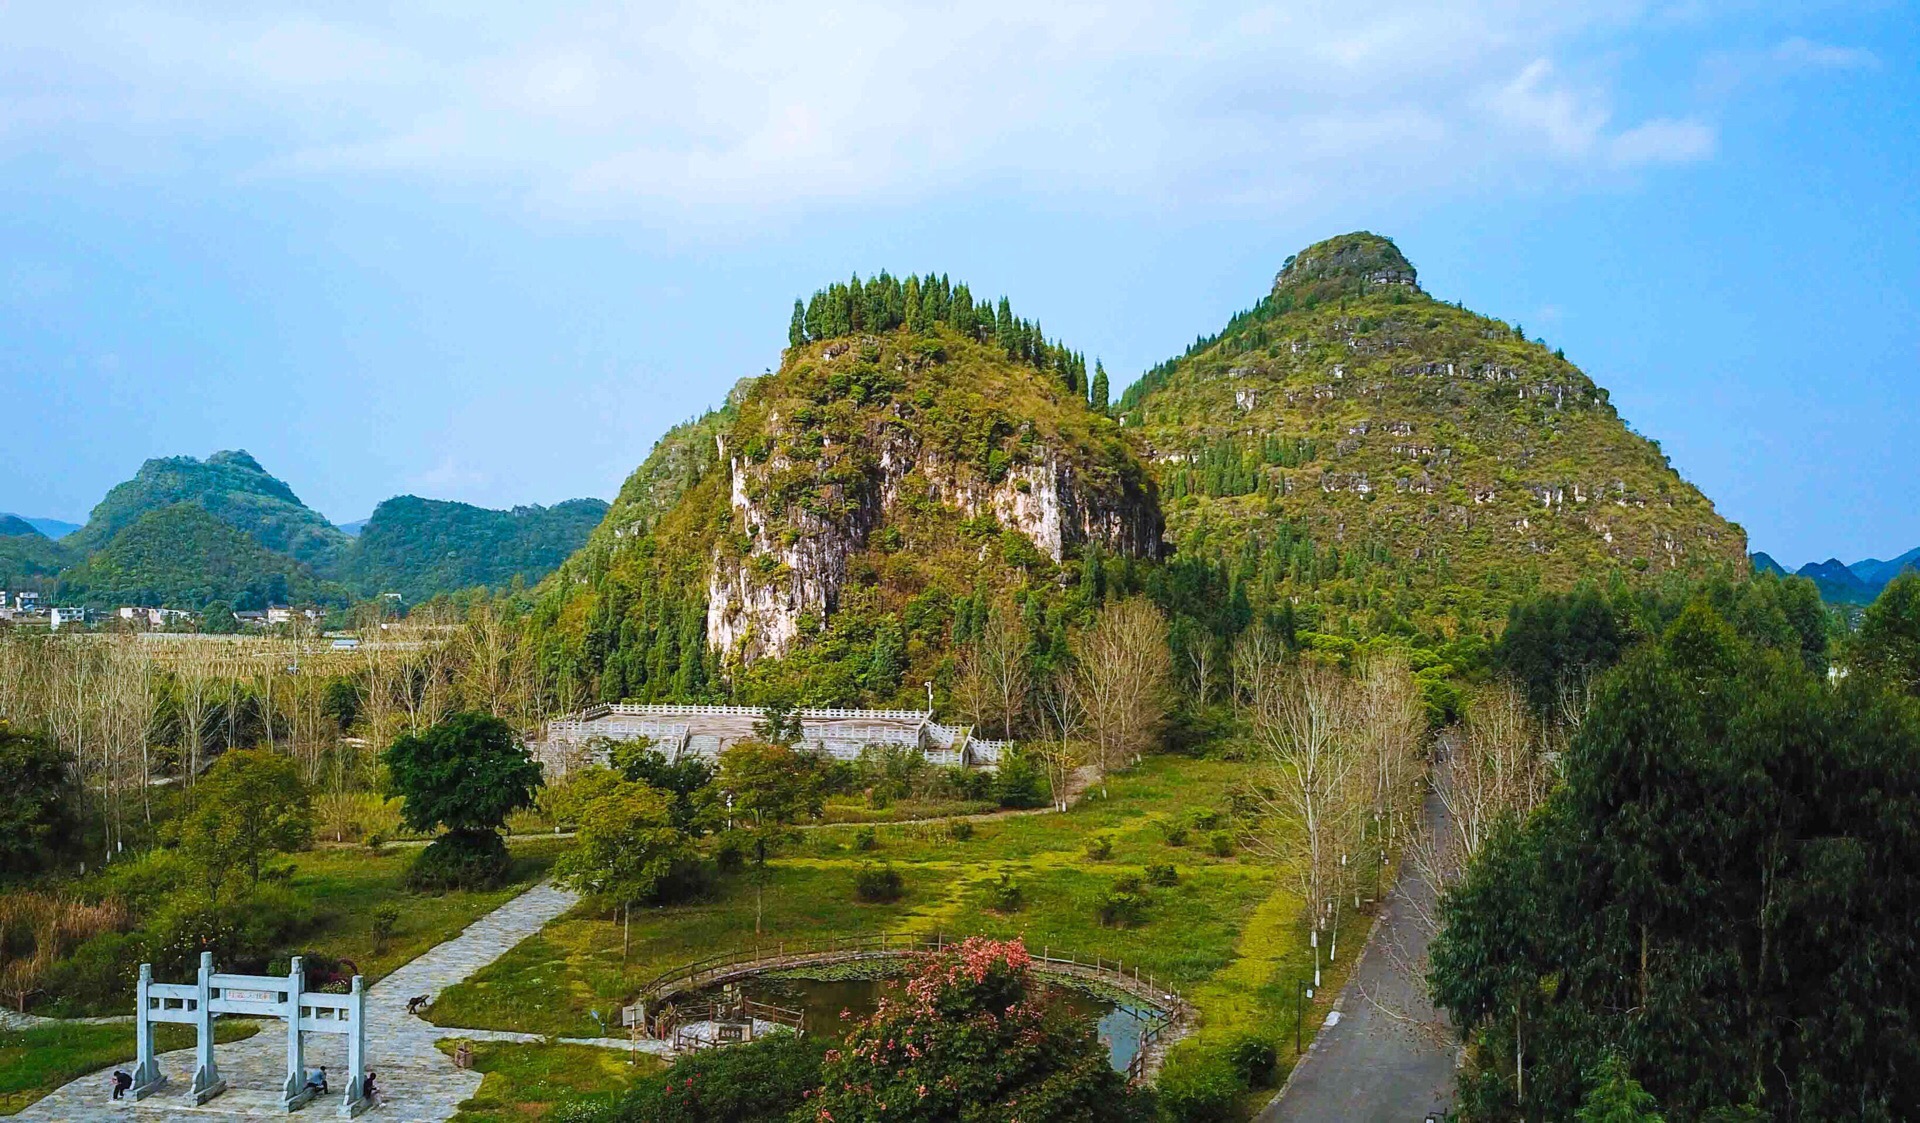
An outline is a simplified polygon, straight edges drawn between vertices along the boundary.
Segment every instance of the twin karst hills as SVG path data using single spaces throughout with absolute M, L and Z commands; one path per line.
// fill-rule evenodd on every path
M 1114 411 L 1089 400 L 1086 361 L 998 303 L 980 303 L 943 276 L 852 280 L 797 304 L 780 370 L 737 386 L 721 409 L 671 430 L 631 478 L 588 546 L 557 573 L 535 616 L 546 659 L 585 697 L 658 699 L 761 690 L 806 703 L 909 701 L 1014 590 L 1035 644 L 1063 645 L 1065 602 L 1101 587 L 1183 589 L 1204 616 L 1281 615 L 1298 629 L 1362 635 L 1395 630 L 1445 636 L 1496 629 L 1515 597 L 1588 579 L 1741 569 L 1745 537 L 1612 410 L 1605 392 L 1565 359 L 1506 324 L 1430 298 L 1392 241 L 1355 233 L 1314 245 L 1288 261 L 1269 294 L 1225 329 L 1140 379 Z

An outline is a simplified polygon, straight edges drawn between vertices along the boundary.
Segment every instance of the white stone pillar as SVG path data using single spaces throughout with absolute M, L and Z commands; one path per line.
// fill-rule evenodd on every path
M 136 1066 L 133 1073 L 133 1084 L 130 1090 L 133 1100 L 143 1099 L 164 1084 L 165 1078 L 158 1066 L 154 1048 L 150 990 L 152 982 L 151 964 L 140 964 L 137 987 L 136 1030 Z
M 287 1075 L 284 1087 L 283 1105 L 289 1112 L 313 1097 L 306 1084 L 301 1023 L 301 1008 L 303 985 L 303 958 L 295 955 L 291 960 L 287 986 L 287 1028 L 288 1034 L 286 1050 Z
M 350 1004 L 347 1011 L 350 1023 L 346 1036 L 348 1067 L 347 1078 L 341 1114 L 348 1117 L 357 1115 L 368 1107 L 364 1094 L 365 1064 L 365 990 L 362 976 L 356 975 L 351 979 Z
M 202 951 L 198 970 L 197 989 L 196 1028 L 197 1032 L 196 1067 L 191 1093 L 196 1105 L 202 1104 L 225 1090 L 225 1083 L 219 1074 L 214 1055 L 214 1022 L 211 1004 L 211 977 L 213 973 L 213 958 L 210 951 Z

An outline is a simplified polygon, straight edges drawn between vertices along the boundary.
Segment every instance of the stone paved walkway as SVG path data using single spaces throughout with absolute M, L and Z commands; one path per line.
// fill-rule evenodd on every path
M 405 1012 L 408 998 L 424 994 L 432 997 L 487 965 L 575 904 L 577 895 L 542 882 L 376 983 L 367 993 L 367 1066 L 375 1072 L 384 1103 L 365 1118 L 382 1123 L 442 1123 L 480 1087 L 481 1073 L 456 1068 L 434 1043 L 447 1038 L 533 1042 L 544 1040 L 534 1035 L 437 1027 Z M 229 1090 L 197 1109 L 181 1094 L 191 1080 L 192 1048 L 161 1055 L 160 1064 L 169 1077 L 169 1087 L 139 1104 L 111 1101 L 107 1092 L 110 1069 L 78 1079 L 21 1111 L 14 1119 L 28 1123 L 205 1123 L 212 1118 L 287 1118 L 279 1106 L 279 1082 L 284 1078 L 286 1038 L 283 1022 L 267 1021 L 259 1034 L 244 1041 L 216 1046 L 216 1059 Z M 324 1065 L 337 1082 L 345 1077 L 345 1041 L 331 1034 L 309 1034 L 304 1041 L 308 1067 Z M 337 1094 L 310 1103 L 295 1115 L 314 1118 L 337 1118 L 340 1100 Z M 633 1048 L 621 1039 L 582 1039 L 577 1043 Z M 647 1052 L 665 1043 L 641 1043 Z

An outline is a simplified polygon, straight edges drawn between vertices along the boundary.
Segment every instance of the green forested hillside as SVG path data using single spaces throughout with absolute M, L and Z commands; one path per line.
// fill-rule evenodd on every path
M 322 570 L 336 562 L 351 540 L 319 514 L 303 504 L 288 485 L 266 472 L 252 456 L 243 451 L 215 452 L 204 461 L 185 456 L 147 460 L 133 478 L 114 487 L 94 509 L 86 525 L 61 543 L 81 555 L 104 548 L 113 537 L 149 512 L 180 503 L 195 504 L 268 550 L 285 554 Z
M 345 555 L 338 571 L 342 580 L 363 597 L 398 591 L 410 603 L 473 586 L 505 586 L 516 578 L 537 582 L 579 548 L 607 513 L 609 505 L 598 499 L 569 500 L 550 507 L 530 506 L 499 510 L 408 495 L 381 502 Z
M 1418 287 L 1415 270 L 1387 238 L 1352 233 L 1314 245 L 1288 261 L 1265 299 L 1128 389 L 1119 408 L 1127 426 L 1147 443 L 1176 550 L 1192 563 L 1212 558 L 1255 603 L 1297 604 L 1303 627 L 1354 634 L 1406 630 L 1443 634 L 1495 626 L 1516 597 L 1536 589 L 1565 589 L 1582 579 L 1746 569 L 1744 533 L 1671 468 L 1656 443 L 1629 431 L 1601 388 L 1561 355 L 1509 325 L 1432 298 Z
M 51 585 L 53 576 L 69 561 L 70 554 L 62 545 L 48 538 L 24 520 L 10 515 L 0 517 L 0 590 L 12 591 L 24 587 L 38 588 Z
M 148 512 L 113 537 L 106 547 L 61 574 L 59 596 L 64 602 L 100 606 L 138 604 L 197 609 L 219 600 L 241 610 L 265 608 L 268 604 L 345 604 L 344 589 L 316 577 L 308 566 L 267 549 L 194 503 L 180 503 Z
M 546 668 L 563 693 L 610 698 L 780 697 L 804 704 L 919 700 L 923 679 L 946 679 L 953 642 L 978 628 L 997 599 L 1025 615 L 1043 645 L 1062 636 L 1083 557 L 1157 555 L 1161 529 L 1151 481 L 1113 420 L 1088 406 L 1085 363 L 1000 302 L 975 304 L 967 288 L 936 277 L 896 279 L 829 286 L 797 308 L 780 370 L 737 389 L 725 409 L 671 432 L 629 483 L 594 541 L 543 587 L 530 622 Z

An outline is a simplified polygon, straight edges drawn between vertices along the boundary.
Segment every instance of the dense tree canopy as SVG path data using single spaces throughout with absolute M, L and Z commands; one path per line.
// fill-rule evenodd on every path
M 1015 317 L 1008 299 L 976 302 L 965 283 L 954 284 L 943 275 L 909 276 L 903 282 L 884 272 L 864 283 L 856 274 L 846 283 L 836 283 L 818 291 L 804 305 L 796 300 L 789 332 L 790 346 L 861 332 L 877 333 L 903 328 L 924 334 L 937 323 L 976 340 L 995 342 L 1005 353 L 1057 378 L 1069 390 L 1086 397 L 1091 392 L 1085 356 L 1046 339 L 1039 323 Z M 1104 409 L 1106 403 L 1103 384 L 1094 406 Z
M 220 757 L 196 786 L 194 807 L 180 825 L 180 848 L 202 872 L 211 895 L 216 896 L 232 873 L 245 870 L 253 887 L 259 884 L 263 863 L 274 854 L 301 849 L 311 840 L 313 828 L 312 798 L 295 761 L 264 749 L 231 750 Z
M 1439 1001 L 1480 1039 L 1479 1066 L 1464 1079 L 1464 1105 L 1472 1119 L 1567 1118 L 1579 1107 L 1587 1075 L 1611 1049 L 1665 1109 L 1684 1119 L 1747 1105 L 1780 1119 L 1907 1119 L 1920 1101 L 1920 957 L 1920 707 L 1861 675 L 1832 687 L 1794 651 L 1744 638 L 1705 597 L 1689 603 L 1658 641 L 1635 649 L 1602 681 L 1565 760 L 1565 785 L 1529 820 L 1500 832 L 1444 903 L 1444 930 L 1433 946 L 1433 977 Z
M 501 719 L 477 711 L 453 714 L 421 734 L 402 734 L 383 753 L 391 790 L 402 798 L 402 819 L 411 830 L 429 831 L 441 826 L 456 832 L 497 832 L 512 812 L 530 806 L 541 781 L 541 767 L 529 757 L 511 726 Z
M 1875 601 L 1864 611 L 1852 651 L 1852 663 L 1860 672 L 1880 678 L 1895 688 L 1912 695 L 1920 695 L 1920 575 L 1909 571 L 1890 582 Z
M 48 867 L 73 844 L 78 810 L 78 793 L 64 756 L 43 736 L 14 730 L 9 724 L 0 720 L 0 776 L 6 779 L 0 790 L 0 877 L 33 873 Z

